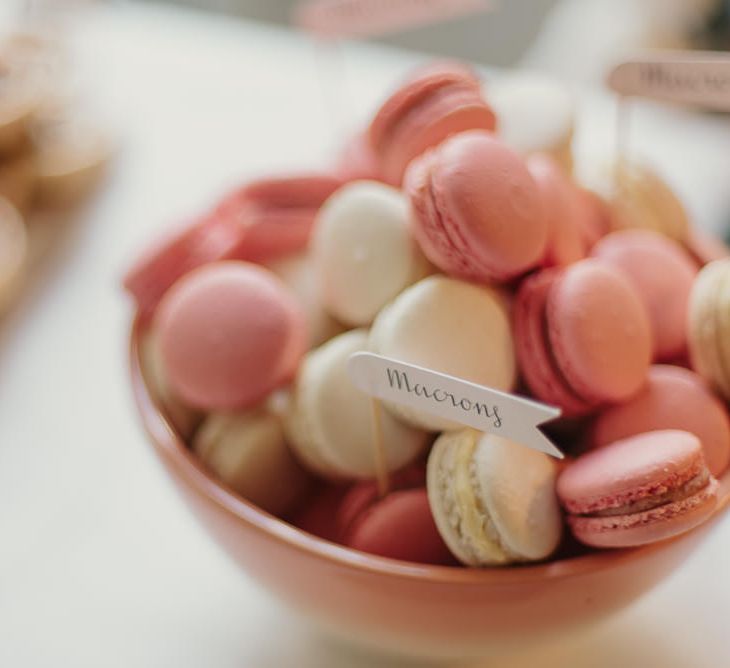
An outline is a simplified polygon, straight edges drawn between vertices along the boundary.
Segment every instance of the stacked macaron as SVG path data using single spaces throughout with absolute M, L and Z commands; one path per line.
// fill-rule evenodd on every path
M 244 185 L 181 231 L 157 244 L 128 274 L 125 285 L 135 299 L 144 337 L 143 373 L 160 408 L 210 473 L 249 502 L 319 537 L 383 557 L 430 564 L 495 567 L 568 555 L 577 543 L 563 540 L 566 526 L 582 545 L 599 548 L 640 545 L 689 531 L 713 514 L 719 499 L 718 481 L 730 464 L 730 351 L 726 357 L 722 328 L 730 325 L 730 260 L 705 261 L 722 256 L 720 246 L 692 231 L 684 208 L 654 172 L 642 168 L 617 170 L 617 190 L 608 198 L 585 188 L 570 175 L 573 111 L 568 94 L 533 77 L 495 87 L 495 112 L 474 71 L 457 63 L 439 63 L 417 71 L 381 105 L 368 128 L 354 135 L 338 158 L 335 172 L 265 179 Z M 513 440 L 467 428 L 455 421 L 398 403 L 380 403 L 356 388 L 348 374 L 348 359 L 365 350 L 504 392 L 517 392 L 560 408 L 563 416 L 549 431 L 568 458 L 565 464 Z M 541 126 L 530 120 L 544 106 Z

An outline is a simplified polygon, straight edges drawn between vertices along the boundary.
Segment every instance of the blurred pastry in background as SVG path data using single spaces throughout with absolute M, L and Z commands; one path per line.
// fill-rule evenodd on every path
M 0 197 L 0 316 L 10 304 L 18 291 L 26 268 L 28 251 L 28 242 L 26 228 L 22 218 L 16 209 L 4 198 Z

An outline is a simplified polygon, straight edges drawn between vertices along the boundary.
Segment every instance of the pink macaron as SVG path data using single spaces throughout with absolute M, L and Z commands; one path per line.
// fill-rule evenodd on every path
M 557 162 L 546 154 L 534 154 L 527 159 L 527 166 L 538 187 L 548 223 L 548 239 L 543 262 L 545 266 L 564 266 L 586 257 L 587 246 L 581 216 L 585 214 L 584 203 L 578 190 Z
M 568 522 L 575 537 L 587 545 L 604 548 L 637 546 L 669 538 L 694 528 L 710 517 L 717 504 L 718 484 L 705 465 L 700 440 L 692 434 L 677 430 L 662 430 L 649 432 L 618 441 L 580 457 L 564 469 L 557 482 L 558 497 L 568 514 Z
M 646 310 L 627 279 L 615 269 L 594 259 L 585 259 L 562 269 L 548 269 L 533 275 L 524 281 L 517 295 L 514 307 L 514 333 L 518 359 L 524 379 L 537 398 L 560 407 L 566 415 L 586 414 L 602 404 L 624 400 L 636 393 L 644 383 L 651 359 L 651 331 Z
M 400 185 L 408 163 L 428 149 L 437 145 L 450 135 L 470 129 L 495 130 L 496 118 L 490 106 L 482 98 L 479 81 L 472 70 L 456 63 L 438 63 L 419 70 L 383 103 L 368 129 L 369 140 L 380 163 L 380 171 L 389 184 Z
M 688 306 L 690 292 L 697 273 L 697 268 L 685 251 L 675 242 L 663 235 L 649 230 L 632 229 L 614 232 L 600 240 L 593 248 L 591 254 L 617 268 L 630 280 L 646 308 L 651 320 L 655 360 L 668 360 L 679 357 L 686 351 Z
M 383 181 L 380 171 L 380 164 L 366 133 L 359 132 L 346 141 L 336 158 L 335 167 L 336 174 L 344 182 L 359 180 L 368 180 Z
M 404 187 L 411 201 L 413 232 L 427 258 L 445 273 L 458 277 L 482 281 L 506 281 L 521 274 L 537 265 L 544 255 L 548 236 L 548 224 L 539 190 L 521 157 L 489 133 L 481 131 L 468 131 L 452 137 L 411 164 L 405 178 Z
M 134 263 L 123 279 L 123 285 L 135 300 L 140 317 L 151 316 L 165 292 L 181 277 L 196 268 L 210 262 L 235 258 L 246 233 L 245 227 L 232 219 L 223 219 L 213 216 L 205 216 L 182 228 L 167 234 L 157 241 Z
M 340 178 L 324 174 L 304 174 L 284 177 L 275 177 L 253 181 L 227 195 L 217 206 L 212 215 L 220 219 L 235 221 L 246 227 L 246 234 L 237 252 L 236 258 L 254 262 L 266 261 L 285 255 L 301 251 L 307 246 L 315 217 L 321 205 L 343 182 Z
M 192 407 L 210 410 L 226 410 L 250 407 L 260 401 L 273 389 L 291 379 L 306 348 L 306 329 L 303 315 L 292 295 L 273 273 L 259 266 L 239 261 L 213 263 L 199 268 L 180 279 L 165 295 L 156 314 L 155 323 L 163 365 L 171 388 Z
M 591 430 L 590 441 L 592 446 L 599 447 L 642 432 L 663 429 L 680 429 L 695 434 L 701 441 L 707 466 L 713 475 L 720 476 L 730 464 L 730 419 L 724 405 L 711 391 L 707 384 L 697 373 L 681 367 L 665 365 L 654 365 L 649 371 L 647 382 L 640 392 L 627 401 L 607 408 L 597 416 Z

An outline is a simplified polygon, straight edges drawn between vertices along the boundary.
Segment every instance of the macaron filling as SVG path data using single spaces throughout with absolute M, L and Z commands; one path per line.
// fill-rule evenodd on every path
M 568 500 L 564 502 L 566 508 L 571 514 L 585 516 L 605 516 L 618 515 L 652 509 L 670 503 L 683 500 L 709 484 L 710 476 L 702 458 L 697 457 L 691 465 L 682 470 L 676 471 L 659 482 L 654 482 L 643 485 L 633 485 L 625 491 L 606 496 Z
M 693 496 L 709 485 L 710 481 L 710 475 L 708 469 L 704 469 L 683 485 L 662 492 L 658 489 L 655 495 L 637 499 L 622 506 L 606 508 L 589 514 L 594 517 L 608 517 L 645 512 L 666 505 L 684 501 Z

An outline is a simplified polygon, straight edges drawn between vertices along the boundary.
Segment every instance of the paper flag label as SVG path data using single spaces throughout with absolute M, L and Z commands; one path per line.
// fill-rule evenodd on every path
M 614 91 L 627 96 L 638 96 L 663 101 L 722 111 L 730 111 L 730 56 L 718 53 L 677 51 L 650 55 L 619 64 L 608 74 L 608 84 Z
M 298 25 L 306 30 L 325 37 L 344 37 L 378 35 L 396 32 L 400 30 L 456 18 L 460 16 L 490 9 L 494 0 L 307 0 L 300 3 L 296 11 L 295 20 Z
M 537 426 L 560 416 L 560 409 L 483 386 L 448 375 L 367 352 L 357 352 L 348 359 L 348 371 L 353 382 L 361 391 L 383 400 L 401 404 L 486 432 L 501 436 L 562 459 L 563 455 Z

